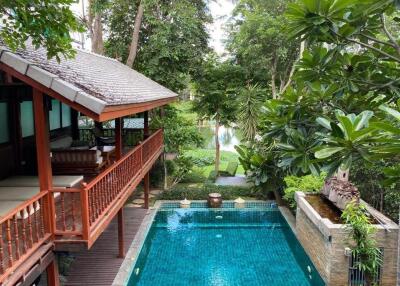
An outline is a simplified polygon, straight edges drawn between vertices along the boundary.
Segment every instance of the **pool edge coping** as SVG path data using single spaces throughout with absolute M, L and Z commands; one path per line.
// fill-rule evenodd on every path
M 157 212 L 159 210 L 163 203 L 179 203 L 181 200 L 157 200 L 152 207 L 149 208 L 132 242 L 118 271 L 118 272 L 113 281 L 112 286 L 126 286 L 129 281 L 129 277 L 131 276 L 134 269 L 133 265 L 135 265 L 142 249 L 146 238 L 149 232 L 154 219 Z M 250 200 L 247 202 L 277 202 L 274 200 Z M 279 206 L 277 208 L 285 219 L 291 228 L 292 228 L 287 218 L 283 213 L 283 212 Z M 193 202 L 204 202 L 207 200 L 193 200 Z

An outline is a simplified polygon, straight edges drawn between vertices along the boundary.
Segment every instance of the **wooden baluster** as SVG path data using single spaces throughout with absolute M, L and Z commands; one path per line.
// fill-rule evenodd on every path
M 24 217 L 24 213 L 25 209 L 24 209 L 20 211 L 21 222 L 22 238 L 22 254 L 25 254 L 27 249 L 27 241 L 26 230 L 26 226 Z
M 8 249 L 8 266 L 11 267 L 12 267 L 13 263 L 13 251 L 12 246 L 11 229 L 11 223 L 9 218 L 6 223 L 6 237 Z
M 92 224 L 94 222 L 96 218 L 96 214 L 95 199 L 93 193 L 94 193 L 94 189 L 96 187 L 94 187 L 90 189 L 89 188 L 90 202 L 91 209 L 90 213 L 92 218 L 91 219 Z
M 34 203 L 33 201 L 33 206 L 34 214 L 33 212 L 34 219 L 33 217 L 34 221 L 35 233 L 36 240 L 38 243 L 40 236 L 39 231 L 39 227 L 38 216 L 37 212 L 39 208 L 38 203 L 36 200 Z
M 71 197 L 71 210 L 72 226 L 72 230 L 74 231 L 76 230 L 75 219 L 75 193 L 70 193 Z
M 32 205 L 28 205 L 26 209 L 27 213 L 28 223 L 28 242 L 29 242 L 28 246 L 29 248 L 32 247 L 33 243 L 33 233 L 32 229 L 31 214 L 30 216 L 31 211 L 30 206 Z
M 107 188 L 109 183 L 112 178 L 110 175 L 107 175 L 102 181 L 102 213 L 103 213 L 107 205 L 106 200 Z
M 45 227 L 44 225 L 44 221 L 43 208 L 45 205 L 43 203 L 43 198 L 41 198 L 39 202 L 39 207 L 40 207 L 39 211 L 40 217 L 40 223 L 41 237 L 44 237 L 45 230 L 44 227 Z M 51 194 L 54 195 L 54 193 Z
M 3 224 L 0 224 L 0 273 L 3 274 L 5 270 L 4 265 L 4 255 L 3 238 Z
M 15 245 L 16 250 L 15 248 L 16 259 L 17 261 L 20 257 L 20 249 L 19 236 L 18 223 L 17 214 L 15 214 L 13 218 L 14 226 Z
M 61 212 L 62 228 L 64 232 L 66 229 L 66 224 L 65 207 L 65 199 L 64 197 L 65 193 L 63 192 L 62 191 L 60 197 L 61 207 Z
M 100 199 L 99 188 L 99 184 L 94 185 L 96 186 L 93 191 L 93 195 L 95 199 L 95 206 L 96 216 L 96 220 L 99 216 L 100 212 Z

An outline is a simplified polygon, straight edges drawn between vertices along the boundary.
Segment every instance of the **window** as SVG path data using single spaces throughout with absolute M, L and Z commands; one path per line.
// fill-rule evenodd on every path
M 35 135 L 34 134 L 34 123 L 33 108 L 32 101 L 24 101 L 20 104 L 21 112 L 21 121 L 22 137 L 26 137 Z
M 60 103 L 58 100 L 52 99 L 51 102 L 51 109 L 49 112 L 49 116 L 50 130 L 58 129 L 61 128 L 61 120 Z
M 69 106 L 63 103 L 62 104 L 62 128 L 71 126 L 71 110 Z
M 8 106 L 6 102 L 0 102 L 0 143 L 7 143 L 9 140 L 9 135 L 8 116 Z

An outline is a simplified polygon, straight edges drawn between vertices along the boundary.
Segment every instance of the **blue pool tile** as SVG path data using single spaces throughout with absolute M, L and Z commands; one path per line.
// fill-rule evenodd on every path
M 254 204 L 249 208 L 238 210 L 228 207 L 216 210 L 206 209 L 204 204 L 200 203 L 196 205 L 197 209 L 175 209 L 171 207 L 173 203 L 164 203 L 157 213 L 128 283 L 129 286 L 138 285 L 145 286 L 170 285 L 178 286 L 182 285 L 201 286 L 205 285 L 218 286 L 257 286 L 261 285 L 278 286 L 320 286 L 325 285 L 277 208 L 271 205 L 262 206 Z M 309 265 L 312 270 L 310 275 L 307 270 Z

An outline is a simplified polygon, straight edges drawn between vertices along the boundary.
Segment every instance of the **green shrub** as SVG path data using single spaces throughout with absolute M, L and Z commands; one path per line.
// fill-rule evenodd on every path
M 216 162 L 215 161 L 214 157 L 210 156 L 206 156 L 206 157 L 197 158 L 193 158 L 193 164 L 198 167 L 203 167 L 207 166 L 212 165 Z
M 173 189 L 164 192 L 157 198 L 163 200 L 180 200 L 184 198 L 191 200 L 205 200 L 208 198 L 208 194 L 211 193 L 216 192 L 221 194 L 224 200 L 233 200 L 239 197 L 256 197 L 256 193 L 250 188 L 239 187 L 229 186 L 218 186 L 214 184 L 208 183 L 207 184 L 195 186 L 191 186 L 183 184 L 178 184 Z
M 323 172 L 319 176 L 309 175 L 304 176 L 300 177 L 294 176 L 285 176 L 284 180 L 286 184 L 286 188 L 284 190 L 284 198 L 289 204 L 291 208 L 296 208 L 295 196 L 295 192 L 300 191 L 308 193 L 312 193 L 319 192 L 323 186 L 327 174 Z
M 187 174 L 186 174 L 180 182 L 183 183 L 203 183 L 205 182 L 207 178 L 199 171 L 194 171 L 194 170 Z

